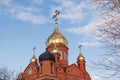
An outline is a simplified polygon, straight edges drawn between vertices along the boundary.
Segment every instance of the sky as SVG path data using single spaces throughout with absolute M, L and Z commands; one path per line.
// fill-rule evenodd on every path
M 91 62 L 97 61 L 101 58 L 104 51 L 105 50 L 101 49 L 101 45 L 97 40 L 91 33 L 91 29 L 95 29 L 93 28 L 100 23 L 100 22 L 96 20 L 96 16 L 97 12 L 92 7 L 88 1 L 89 0 L 0 0 L 0 66 L 1 66 L 5 65 L 6 66 L 12 70 L 19 72 L 22 65 L 23 71 L 29 63 L 31 58 L 33 54 L 33 47 L 36 46 L 36 57 L 38 58 L 40 54 L 42 54 L 45 50 L 46 49 L 45 42 L 47 39 L 52 33 L 55 27 L 55 23 L 53 18 L 52 17 L 53 14 L 56 9 L 60 11 L 60 13 L 58 23 L 59 29 L 62 34 L 66 37 L 69 43 L 69 64 L 76 63 L 77 59 L 78 56 L 80 52 L 78 47 L 80 43 L 83 47 L 82 48 L 82 52 L 85 57 L 86 61 L 87 70 L 92 78 L 92 80 L 104 80 L 97 76 L 93 69 L 91 69 Z

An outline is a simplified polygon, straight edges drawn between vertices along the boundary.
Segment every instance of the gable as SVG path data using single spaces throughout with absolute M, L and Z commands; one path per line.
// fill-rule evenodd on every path
M 26 68 L 24 71 L 23 75 L 26 76 L 28 76 L 37 72 L 38 71 L 38 67 L 37 64 L 30 63 Z
M 77 75 L 81 75 L 82 73 L 76 64 L 71 64 L 73 65 L 68 66 L 66 70 L 66 73 L 69 74 Z

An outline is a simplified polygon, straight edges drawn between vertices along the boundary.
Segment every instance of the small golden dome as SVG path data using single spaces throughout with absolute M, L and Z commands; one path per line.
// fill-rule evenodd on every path
M 68 46 L 68 42 L 66 38 L 61 34 L 57 26 L 56 26 L 54 31 L 50 37 L 49 35 L 49 39 L 48 37 L 46 44 L 47 47 L 51 45 L 54 45 L 56 43 L 57 44 L 61 44 L 67 47 Z
M 83 55 L 82 54 L 81 52 L 77 59 L 79 60 L 77 61 L 85 61 L 85 59 Z
M 18 76 L 17 80 L 24 80 L 23 75 L 23 73 L 21 71 Z
M 37 60 L 35 54 L 34 54 L 30 61 L 31 62 L 37 62 Z

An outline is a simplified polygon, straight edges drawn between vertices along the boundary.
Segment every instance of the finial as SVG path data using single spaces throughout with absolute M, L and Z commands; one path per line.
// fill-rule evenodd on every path
M 53 15 L 53 18 L 55 18 L 55 24 L 58 24 L 58 16 L 60 13 L 60 11 L 56 10 L 55 11 Z
M 79 45 L 78 47 L 80 50 L 80 54 L 81 52 L 82 45 Z
M 85 61 L 84 55 L 83 57 L 81 50 L 82 46 L 83 45 L 79 45 L 78 48 L 80 49 L 80 53 L 78 57 L 78 60 L 84 60 Z
M 37 61 L 35 54 L 36 47 L 34 45 L 33 50 L 33 52 L 34 54 L 30 60 L 30 62 L 34 62 Z
M 35 55 L 36 46 L 34 46 L 33 48 L 33 52 Z

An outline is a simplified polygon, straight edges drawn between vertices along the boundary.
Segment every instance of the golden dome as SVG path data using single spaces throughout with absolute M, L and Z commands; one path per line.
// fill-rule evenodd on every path
M 24 80 L 22 71 L 21 71 L 18 76 L 17 80 Z
M 35 54 L 34 54 L 30 61 L 31 62 L 37 62 L 37 60 Z
M 82 54 L 81 52 L 77 59 L 79 60 L 77 61 L 85 61 L 85 59 L 83 55 Z
M 21 71 L 18 76 L 18 78 L 22 78 L 23 77 L 23 73 Z
M 68 46 L 68 42 L 66 38 L 61 34 L 57 26 L 56 26 L 54 31 L 50 37 L 49 35 L 49 39 L 48 37 L 46 44 L 47 47 L 51 45 L 54 45 L 56 43 L 57 44 L 61 44 L 67 47 Z

